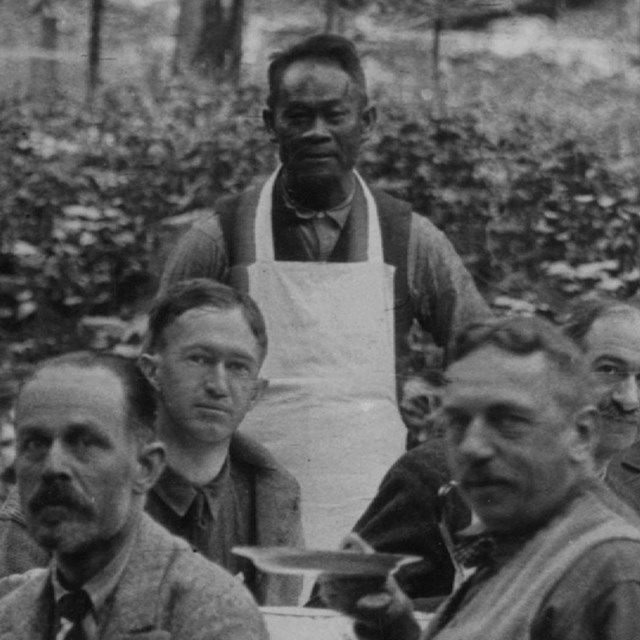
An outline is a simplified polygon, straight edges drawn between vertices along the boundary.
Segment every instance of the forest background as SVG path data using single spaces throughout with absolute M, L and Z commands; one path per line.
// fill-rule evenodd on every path
M 640 152 L 640 3 L 635 0 L 388 0 L 21 0 L 0 0 L 0 374 L 14 378 L 39 358 L 77 347 L 136 349 L 140 342 L 136 322 L 153 294 L 166 252 L 188 224 L 219 195 L 239 190 L 274 167 L 276 158 L 260 122 L 269 54 L 306 35 L 329 29 L 353 38 L 363 56 L 370 89 L 381 113 L 377 132 L 362 153 L 359 169 L 373 184 L 409 201 L 449 235 L 488 300 L 500 312 L 537 312 L 559 320 L 572 299 L 602 291 L 621 297 L 634 296 L 640 287 L 640 186 L 638 180 Z

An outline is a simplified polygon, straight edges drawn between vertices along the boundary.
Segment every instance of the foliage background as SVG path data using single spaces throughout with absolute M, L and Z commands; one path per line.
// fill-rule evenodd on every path
M 133 318 L 154 291 L 165 245 L 173 240 L 167 219 L 209 206 L 218 195 L 239 190 L 274 166 L 274 152 L 261 127 L 262 91 L 254 86 L 207 88 L 183 81 L 108 87 L 90 112 L 67 96 L 45 108 L 30 101 L 4 99 L 0 111 L 0 367 L 35 361 L 45 355 L 88 344 L 105 347 L 121 340 Z M 448 104 L 445 113 L 434 113 L 431 96 L 415 88 L 415 99 L 378 93 L 381 126 L 362 154 L 360 170 L 375 184 L 410 201 L 450 236 L 488 299 L 501 311 L 536 311 L 559 318 L 572 298 L 601 291 L 624 297 L 635 295 L 640 284 L 637 262 L 640 220 L 636 148 L 625 142 L 638 117 L 633 109 L 620 114 L 621 105 L 637 105 L 637 90 L 619 77 L 573 84 L 574 69 L 563 69 L 536 55 L 505 61 L 483 53 L 450 61 L 444 72 Z M 478 78 L 493 89 L 480 92 Z M 617 138 L 611 135 L 612 121 L 617 125 Z

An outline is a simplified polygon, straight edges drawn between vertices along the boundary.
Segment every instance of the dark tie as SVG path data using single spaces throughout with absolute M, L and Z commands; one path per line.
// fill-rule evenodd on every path
M 73 623 L 65 635 L 63 636 L 64 640 L 87 640 L 87 636 L 83 627 L 82 622 L 92 608 L 91 599 L 85 590 L 77 590 L 63 595 L 58 602 L 58 613 L 60 617 Z
M 454 546 L 453 555 L 457 563 L 466 568 L 481 567 L 485 567 L 491 565 L 495 559 L 496 543 L 494 536 L 488 533 L 481 533 L 481 534 L 465 537 L 459 543 Z

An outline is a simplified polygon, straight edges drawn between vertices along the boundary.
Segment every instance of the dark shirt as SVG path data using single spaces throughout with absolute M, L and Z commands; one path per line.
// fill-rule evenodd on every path
M 419 555 L 423 557 L 422 562 L 406 565 L 397 572 L 396 577 L 403 590 L 413 599 L 447 595 L 451 591 L 454 574 L 453 565 L 438 527 L 437 491 L 452 478 L 447 465 L 444 442 L 440 439 L 434 439 L 413 449 L 398 459 L 385 476 L 374 499 L 355 525 L 354 530 L 378 551 Z M 466 527 L 470 522 L 470 511 L 457 495 L 452 495 L 447 502 L 446 522 L 452 534 Z
M 274 213 L 276 220 L 281 219 L 291 227 L 297 237 L 297 243 L 306 252 L 308 260 L 322 262 L 327 262 L 333 253 L 343 228 L 344 228 L 351 211 L 355 190 L 339 205 L 329 210 L 310 211 L 299 208 L 288 197 L 282 185 L 282 180 L 278 179 L 276 183 L 276 192 L 275 203 L 280 209 L 279 215 Z
M 243 465 L 228 459 L 218 476 L 205 486 L 199 487 L 190 482 L 169 467 L 165 469 L 160 479 L 148 496 L 146 510 L 154 519 L 174 534 L 184 539 L 206 557 L 223 566 L 234 575 L 242 573 L 247 584 L 253 584 L 254 571 L 249 561 L 231 553 L 231 548 L 236 545 L 255 545 L 255 498 L 252 478 Z

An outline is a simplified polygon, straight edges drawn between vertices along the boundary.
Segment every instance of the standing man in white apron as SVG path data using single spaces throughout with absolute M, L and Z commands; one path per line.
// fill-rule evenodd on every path
M 371 499 L 382 476 L 403 449 L 405 431 L 396 404 L 395 364 L 408 352 L 406 337 L 414 317 L 445 347 L 458 327 L 489 312 L 449 241 L 427 219 L 412 213 L 409 205 L 368 187 L 354 170 L 359 151 L 376 121 L 375 108 L 368 103 L 364 74 L 356 50 L 348 40 L 331 34 L 311 37 L 275 57 L 269 68 L 269 100 L 263 114 L 267 129 L 278 147 L 282 166 L 262 185 L 216 203 L 215 213 L 200 220 L 183 237 L 167 263 L 161 287 L 189 277 L 212 277 L 249 292 L 263 310 L 273 347 L 264 365 L 270 388 L 242 428 L 265 443 L 298 479 L 302 487 L 304 532 L 309 546 L 334 547 Z

